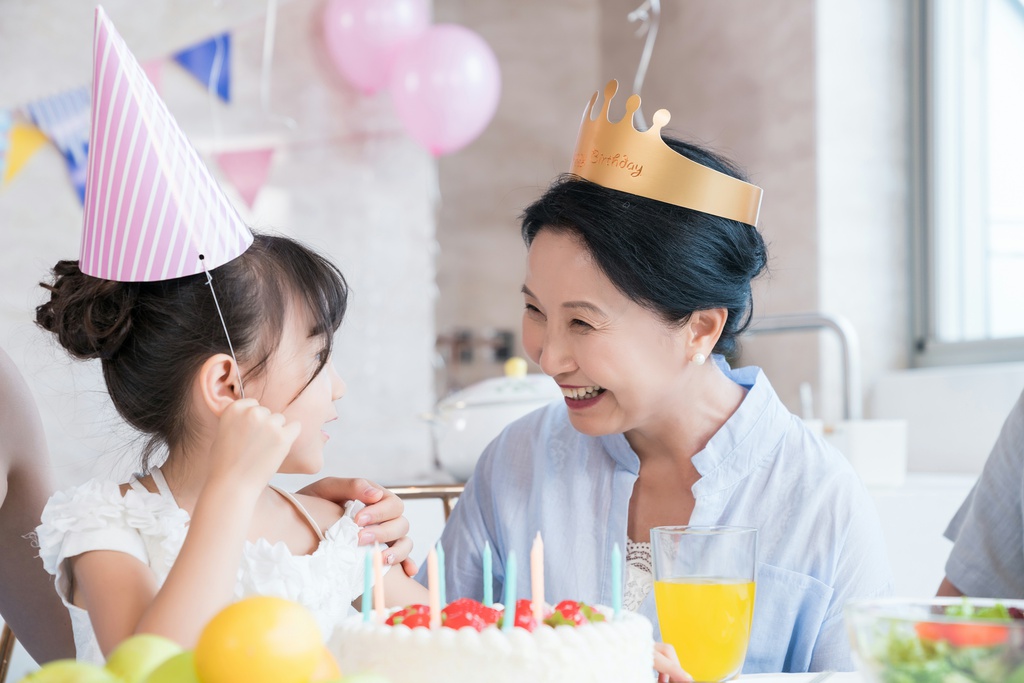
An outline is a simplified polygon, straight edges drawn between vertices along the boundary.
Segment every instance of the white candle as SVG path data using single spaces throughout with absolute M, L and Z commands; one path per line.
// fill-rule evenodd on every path
M 383 578 L 382 557 L 379 546 L 375 543 L 373 555 L 373 596 L 375 615 L 378 622 L 383 622 L 385 618 L 385 608 Z
M 543 545 L 540 532 L 538 532 L 533 543 L 531 551 L 531 573 L 532 595 L 532 609 L 534 618 L 537 620 L 538 624 L 543 622 L 545 605 L 544 598 Z
M 430 614 L 430 629 L 440 628 L 441 624 L 441 608 L 440 604 L 438 559 L 436 549 L 432 547 L 428 554 L 427 561 L 428 583 L 428 599 Z

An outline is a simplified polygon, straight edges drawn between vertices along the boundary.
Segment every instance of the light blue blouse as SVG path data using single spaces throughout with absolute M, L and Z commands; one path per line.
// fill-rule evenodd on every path
M 893 581 L 874 504 L 847 461 L 786 409 L 763 374 L 756 366 L 732 370 L 719 357 L 715 358 L 724 373 L 749 390 L 739 409 L 692 460 L 701 477 L 692 489 L 696 502 L 689 524 L 750 526 L 758 528 L 758 563 L 754 619 L 744 673 L 852 670 L 853 666 L 843 622 L 843 608 L 848 599 L 889 595 Z M 488 446 L 443 532 L 448 599 L 482 596 L 482 551 L 486 540 L 493 550 L 494 599 L 501 600 L 505 559 L 513 548 L 521 564 L 527 561 L 534 536 L 540 530 L 545 542 L 545 590 L 548 601 L 572 599 L 611 604 L 611 554 L 614 543 L 625 549 L 628 505 L 641 463 L 622 434 L 590 438 L 571 427 L 564 402 L 555 402 L 512 423 Z M 530 597 L 529 571 L 520 572 L 516 587 L 519 597 Z M 639 608 L 658 627 L 653 591 Z

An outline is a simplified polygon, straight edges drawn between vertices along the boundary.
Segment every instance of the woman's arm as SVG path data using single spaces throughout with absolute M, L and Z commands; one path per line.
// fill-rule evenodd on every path
M 408 556 L 412 549 L 412 541 L 407 536 L 410 524 L 403 515 L 404 503 L 397 495 L 375 483 L 363 478 L 345 478 L 325 477 L 302 489 L 297 493 L 329 500 L 340 506 L 351 500 L 359 500 L 367 506 L 358 513 L 355 520 L 362 528 L 359 537 L 360 545 L 384 543 L 390 546 L 384 557 L 387 564 L 402 564 L 404 570 L 410 577 L 416 574 L 416 565 Z
M 38 524 L 44 506 L 51 492 L 49 459 L 40 418 L 30 390 L 8 356 L 0 349 L 0 549 L 0 613 L 31 656 L 39 663 L 75 655 L 69 616 L 27 536 Z

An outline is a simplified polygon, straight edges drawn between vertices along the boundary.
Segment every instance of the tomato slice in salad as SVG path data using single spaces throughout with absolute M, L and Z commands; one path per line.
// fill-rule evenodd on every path
M 936 642 L 945 641 L 955 647 L 989 647 L 1005 643 L 1009 636 L 1009 630 L 1007 626 L 998 624 L 960 623 L 950 623 L 920 622 L 915 627 L 918 636 L 922 639 Z

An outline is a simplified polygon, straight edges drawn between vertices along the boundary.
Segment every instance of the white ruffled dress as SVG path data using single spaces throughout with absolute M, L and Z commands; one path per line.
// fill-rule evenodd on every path
M 55 577 L 55 588 L 71 615 L 78 660 L 100 663 L 104 660 L 87 612 L 69 601 L 70 579 L 66 559 L 94 550 L 109 550 L 127 553 L 151 567 L 159 586 L 165 581 L 188 532 L 189 515 L 178 506 L 158 468 L 151 473 L 160 492 L 149 492 L 135 477 L 123 497 L 118 484 L 99 478 L 53 495 L 45 506 L 40 524 L 36 530 L 40 556 L 47 571 Z M 275 488 L 295 506 L 321 538 L 318 548 L 311 555 L 293 556 L 283 541 L 272 544 L 263 539 L 245 544 L 234 593 L 236 599 L 254 595 L 279 596 L 300 603 L 314 614 L 326 641 L 344 618 L 356 613 L 350 603 L 363 592 L 363 550 L 358 548 L 358 528 L 353 517 L 363 505 L 355 501 L 346 505 L 345 514 L 323 533 L 294 496 Z

